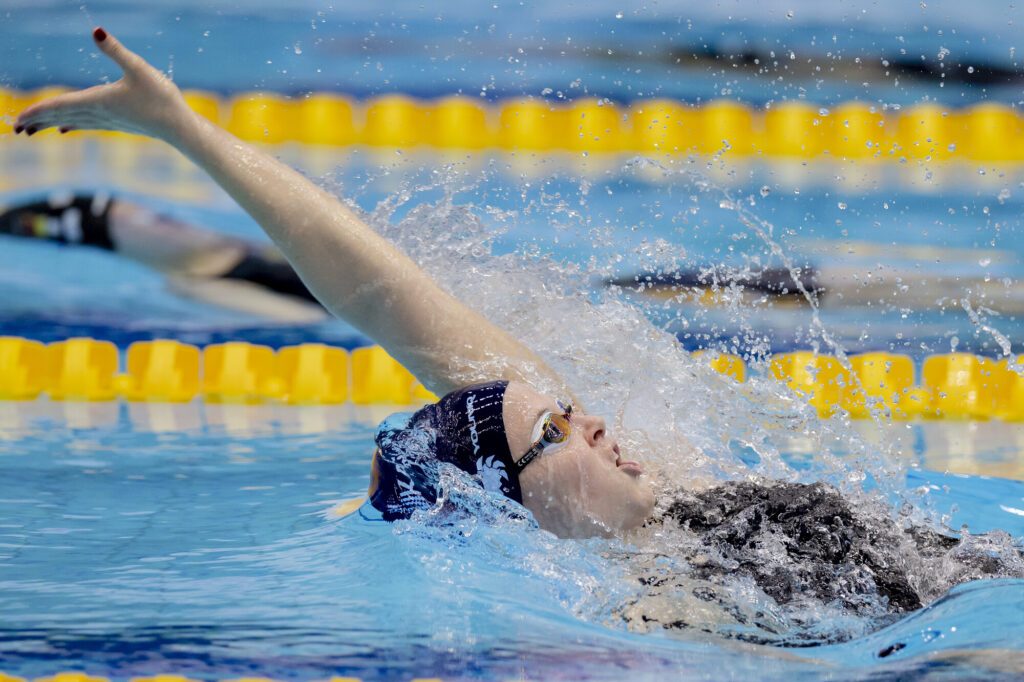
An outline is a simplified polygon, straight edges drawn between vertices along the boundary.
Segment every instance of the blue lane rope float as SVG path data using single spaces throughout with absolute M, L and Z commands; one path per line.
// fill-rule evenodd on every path
M 359 347 L 350 352 L 323 344 L 309 343 L 273 350 L 267 346 L 238 341 L 199 347 L 173 340 L 142 341 L 131 344 L 123 355 L 113 343 L 87 338 L 73 338 L 48 344 L 19 337 L 0 337 L 0 400 L 34 400 L 44 395 L 55 401 L 190 402 L 198 397 L 210 403 L 253 403 L 278 402 L 293 405 L 367 404 L 409 404 L 437 400 L 410 372 L 378 346 Z M 1009 359 L 997 360 L 963 352 L 930 356 L 917 369 L 910 356 L 881 352 L 850 355 L 848 367 L 833 356 L 800 351 L 770 357 L 767 372 L 806 400 L 824 418 L 841 411 L 856 419 L 870 418 L 873 412 L 899 420 L 918 418 L 933 419 L 1024 421 L 1024 377 Z M 745 382 L 749 369 L 739 356 L 710 351 L 697 353 L 701 360 L 730 381 Z

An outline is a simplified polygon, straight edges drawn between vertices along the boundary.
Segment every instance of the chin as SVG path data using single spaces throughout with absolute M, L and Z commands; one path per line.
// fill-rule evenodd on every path
M 654 510 L 656 499 L 653 489 L 648 485 L 644 484 L 642 490 L 641 497 L 637 506 L 636 522 L 632 527 L 627 530 L 632 530 L 641 526 L 649 519 Z

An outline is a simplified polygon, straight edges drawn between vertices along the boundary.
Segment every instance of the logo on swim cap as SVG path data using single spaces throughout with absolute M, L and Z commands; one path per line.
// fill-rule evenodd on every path
M 477 427 L 477 422 L 475 416 L 474 401 L 475 403 L 475 395 L 470 395 L 466 400 L 466 405 L 467 417 L 469 421 L 470 433 L 470 438 L 473 448 L 473 454 L 476 455 L 479 451 L 479 437 Z
M 492 492 L 504 493 L 509 480 L 507 471 L 504 462 L 492 455 L 492 456 L 479 458 L 476 463 L 478 475 L 482 478 L 485 490 Z

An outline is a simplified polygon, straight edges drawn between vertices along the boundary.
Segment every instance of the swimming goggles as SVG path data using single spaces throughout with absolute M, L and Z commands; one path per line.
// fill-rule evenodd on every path
M 524 455 L 515 465 L 518 473 L 522 471 L 525 467 L 544 451 L 555 451 L 568 441 L 571 433 L 570 419 L 573 408 L 571 403 L 560 401 L 556 402 L 561 413 L 549 412 L 545 413 L 538 422 L 533 434 L 534 442 Z

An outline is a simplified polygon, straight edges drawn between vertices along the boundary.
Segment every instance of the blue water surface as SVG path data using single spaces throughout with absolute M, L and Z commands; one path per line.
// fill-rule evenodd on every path
M 628 590 L 606 560 L 604 542 L 557 540 L 537 529 L 474 530 L 487 541 L 422 536 L 411 527 L 380 522 L 370 508 L 340 518 L 333 510 L 343 501 L 359 498 L 365 492 L 372 432 L 386 408 L 270 408 L 255 406 L 108 406 L 85 419 L 73 406 L 3 404 L 6 437 L 0 448 L 0 606 L 0 656 L 4 672 L 30 678 L 69 668 L 117 678 L 171 671 L 203 678 L 250 674 L 285 679 L 312 679 L 342 673 L 389 680 L 432 675 L 453 679 L 509 677 L 596 679 L 658 679 L 685 669 L 691 678 L 792 677 L 872 678 L 883 673 L 985 675 L 995 679 L 1024 648 L 1020 619 L 1024 598 L 1022 581 L 981 581 L 957 587 L 948 596 L 878 632 L 844 644 L 800 649 L 747 646 L 707 637 L 629 634 L 613 615 L 615 598 Z M 907 486 L 933 485 L 937 508 L 956 508 L 952 523 L 980 532 L 997 527 L 1024 538 L 1024 482 L 915 471 Z

